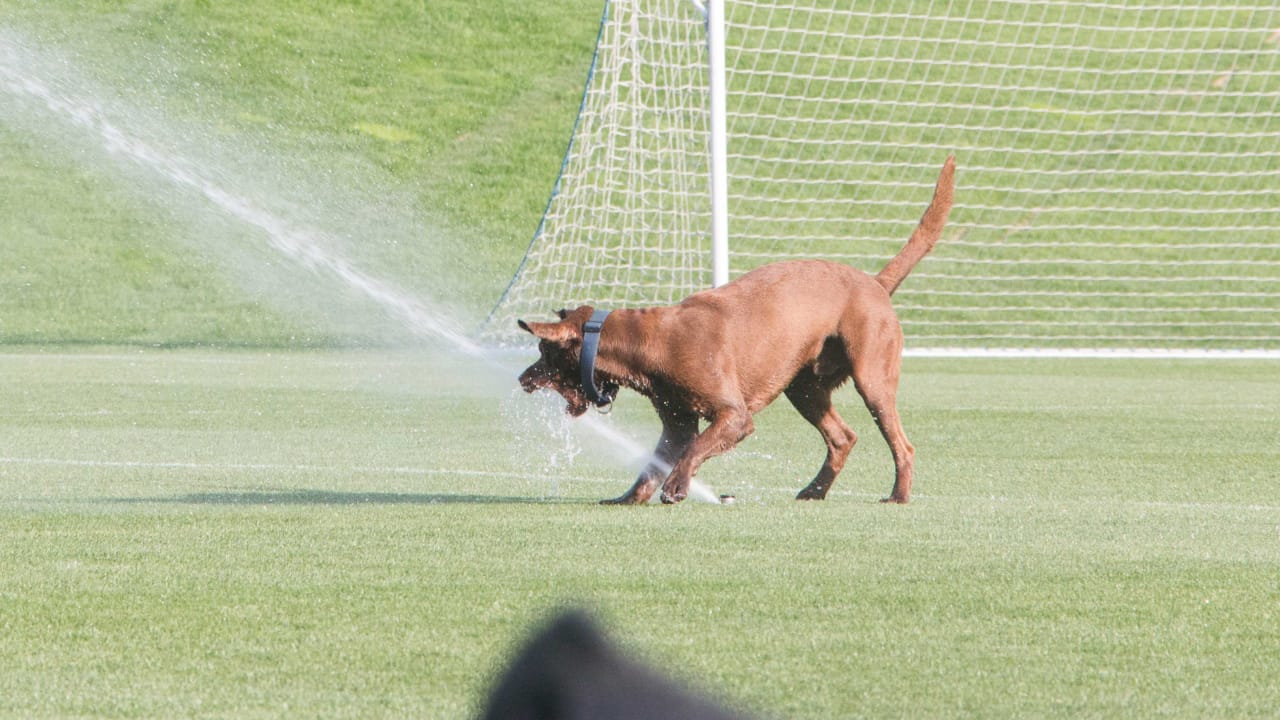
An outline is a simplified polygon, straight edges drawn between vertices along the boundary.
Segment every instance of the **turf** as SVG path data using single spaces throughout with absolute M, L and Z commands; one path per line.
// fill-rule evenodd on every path
M 902 405 L 919 457 L 916 501 L 904 508 L 880 506 L 892 476 L 888 453 L 850 390 L 840 398 L 863 441 L 828 503 L 799 505 L 789 499 L 821 462 L 817 435 L 784 406 L 763 413 L 753 439 L 704 468 L 702 479 L 739 503 L 620 510 L 594 504 L 625 489 L 637 462 L 512 386 L 521 357 L 479 363 L 406 348 L 371 310 L 260 248 L 262 239 L 186 193 L 114 158 L 10 92 L 0 96 L 0 637 L 0 717 L 465 717 L 475 712 L 493 675 L 532 626 L 561 604 L 590 606 L 627 650 L 735 706 L 773 717 L 1267 717 L 1280 703 L 1270 672 L 1279 633 L 1280 391 L 1269 363 L 909 360 Z M 414 295 L 449 301 L 463 323 L 480 319 L 509 279 L 536 225 L 567 143 L 600 14 L 598 2 L 274 2 L 0 0 L 0 52 L 21 48 L 24 71 L 99 108 L 116 123 Z M 609 421 L 644 445 L 657 436 L 650 410 L 629 395 Z
M 78 2 L 0 0 L 0 53 L 19 49 L 21 71 L 103 113 L 109 122 L 297 227 L 319 234 L 358 264 L 414 293 L 453 305 L 450 311 L 472 325 L 484 318 L 512 276 L 537 226 L 564 154 L 590 61 L 601 9 L 597 4 L 562 0 L 530 4 L 444 2 L 180 2 L 149 0 L 84 7 Z M 210 208 L 207 203 L 104 151 L 101 143 L 38 103 L 6 93 L 0 109 L 0 181 L 0 225 L 8 261 L 0 272 L 0 343 L 248 344 L 262 346 L 388 342 L 385 334 L 371 338 L 363 321 L 341 322 L 295 296 L 314 290 L 257 250 L 263 240 Z
M 635 469 L 585 432 L 565 438 L 529 422 L 542 402 L 511 391 L 507 360 L 497 372 L 427 355 L 357 352 L 127 351 L 21 352 L 1 355 L 0 564 L 0 715 L 30 717 L 326 716 L 455 718 L 474 714 L 493 674 L 530 628 L 562 604 L 585 604 L 628 651 L 736 707 L 773 717 L 1265 717 L 1280 703 L 1269 669 L 1280 634 L 1278 445 L 1280 392 L 1269 363 L 909 360 L 903 395 L 905 421 L 920 452 L 916 502 L 904 508 L 880 505 L 891 479 L 887 449 L 849 391 L 839 400 L 863 440 L 829 501 L 800 505 L 789 499 L 820 461 L 819 438 L 787 407 L 770 408 L 740 450 L 705 466 L 703 480 L 740 501 L 733 507 L 688 503 L 675 508 L 608 509 L 593 502 L 623 490 Z M 612 420 L 625 434 L 648 442 L 656 429 L 642 400 L 626 395 Z

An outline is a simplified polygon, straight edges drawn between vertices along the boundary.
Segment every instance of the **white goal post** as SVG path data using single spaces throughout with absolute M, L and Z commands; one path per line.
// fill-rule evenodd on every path
M 1280 357 L 1280 6 L 1272 0 L 990 0 L 879 0 L 873 3 L 804 3 L 757 0 L 608 0 L 572 142 L 543 219 L 518 272 L 485 326 L 487 335 L 503 337 L 520 317 L 545 317 L 559 307 L 588 303 L 614 308 L 669 303 L 766 262 L 799 257 L 825 257 L 875 272 L 899 248 L 922 213 L 945 155 L 958 155 L 956 206 L 942 241 L 894 296 L 911 352 L 926 353 L 1193 355 L 1236 353 L 1251 357 Z M 707 47 L 723 29 L 724 115 L 713 115 L 716 54 Z M 717 234 L 727 224 L 729 253 L 724 261 L 711 260 Z M 719 158 L 712 130 L 721 122 L 727 131 Z M 719 191 L 712 179 L 717 162 L 726 168 Z

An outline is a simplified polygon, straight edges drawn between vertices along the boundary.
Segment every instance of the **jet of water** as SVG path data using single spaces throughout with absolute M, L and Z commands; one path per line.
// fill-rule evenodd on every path
M 450 349 L 510 375 L 515 373 L 492 351 L 480 345 L 459 329 L 440 309 L 387 282 L 363 272 L 346 257 L 331 249 L 322 232 L 291 224 L 245 196 L 230 191 L 182 155 L 160 149 L 126 130 L 90 99 L 61 88 L 56 89 L 24 69 L 22 48 L 0 33 L 0 92 L 38 102 L 55 118 L 82 130 L 111 155 L 131 162 L 179 188 L 196 193 L 227 216 L 259 230 L 274 251 L 312 273 L 327 278 L 373 302 L 417 338 L 441 342 Z M 638 443 L 608 424 L 589 416 L 581 421 L 592 433 L 630 460 L 652 457 Z M 690 494 L 697 499 L 719 502 L 706 486 L 695 482 Z
M 453 349 L 475 359 L 483 356 L 483 350 L 455 326 L 420 300 L 383 281 L 367 275 L 340 254 L 323 248 L 318 231 L 292 226 L 277 216 L 259 207 L 249 198 L 230 192 L 201 174 L 184 158 L 161 151 L 140 139 L 132 136 L 110 120 L 94 103 L 53 90 L 38 79 L 23 74 L 7 63 L 0 65 L 0 86 L 12 94 L 25 95 L 38 100 L 52 113 L 97 137 L 108 154 L 125 158 L 159 175 L 176 186 L 196 192 L 225 214 L 261 231 L 271 248 L 315 274 L 328 275 L 377 304 L 418 338 L 444 341 Z

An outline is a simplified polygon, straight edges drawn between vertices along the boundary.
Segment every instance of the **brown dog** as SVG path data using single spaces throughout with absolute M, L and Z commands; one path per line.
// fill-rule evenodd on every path
M 592 405 L 607 406 L 621 385 L 651 399 L 664 427 L 653 458 L 626 494 L 605 503 L 647 503 L 663 478 L 661 501 L 675 503 L 686 498 L 692 479 L 705 460 L 730 450 L 754 430 L 752 416 L 783 392 L 801 414 L 821 432 L 828 449 L 825 463 L 797 499 L 824 499 L 858 438 L 831 406 L 831 393 L 851 377 L 891 449 L 896 469 L 894 488 L 885 502 L 907 503 L 911 491 L 914 449 L 903 432 L 896 406 L 903 335 L 889 298 L 909 272 L 936 245 L 952 204 L 955 162 L 949 156 L 941 172 L 931 204 L 903 249 L 875 277 L 843 264 L 814 260 L 779 262 L 756 269 L 719 288 L 695 293 L 676 306 L 614 311 L 603 323 L 584 332 L 595 311 L 590 305 L 559 313 L 559 323 L 518 322 L 520 327 L 539 338 L 540 358 L 519 376 L 526 392 L 549 386 L 565 398 L 570 415 L 580 416 Z M 597 363 L 584 382 L 582 367 Z M 699 433 L 699 418 L 709 420 L 709 426 Z

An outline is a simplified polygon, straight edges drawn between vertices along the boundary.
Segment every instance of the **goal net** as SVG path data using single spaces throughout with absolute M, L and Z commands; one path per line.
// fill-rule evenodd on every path
M 1272 0 L 1097 0 L 971 1 L 887 0 L 834 9 L 774 0 L 725 0 L 730 275 L 787 258 L 829 258 L 875 272 L 901 247 L 929 200 L 937 173 L 948 152 L 958 155 L 957 203 L 942 241 L 894 296 L 910 349 L 1236 351 L 1280 354 L 1280 7 Z M 693 0 L 607 1 L 591 73 L 562 173 L 526 258 L 486 325 L 490 335 L 508 332 L 517 317 L 544 318 L 557 308 L 585 303 L 616 308 L 675 302 L 711 282 L 706 27 L 701 7 Z

